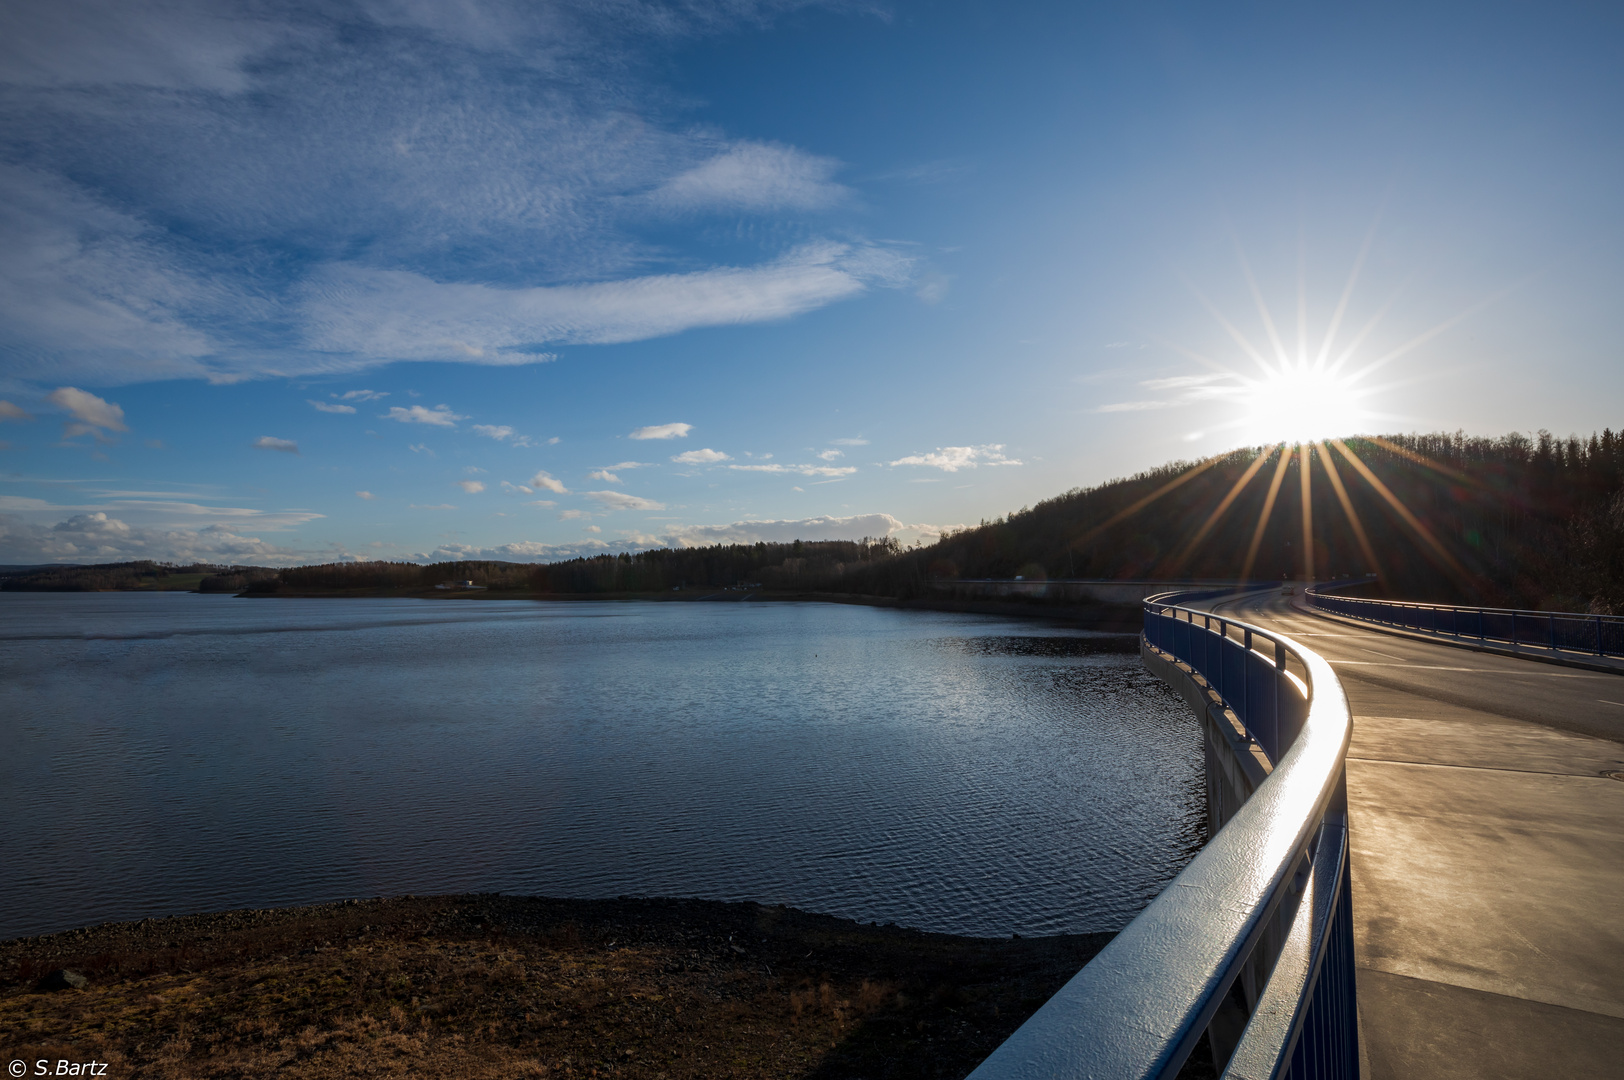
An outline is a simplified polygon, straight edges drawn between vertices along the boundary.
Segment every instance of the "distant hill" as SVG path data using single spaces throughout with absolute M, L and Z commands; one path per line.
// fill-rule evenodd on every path
M 1513 435 L 1493 440 L 1446 434 L 1362 438 L 1308 449 L 1309 545 L 1303 541 L 1303 452 L 1254 447 L 1192 462 L 1179 462 L 1091 488 L 1080 488 L 920 547 L 904 548 L 891 539 L 714 546 L 595 556 L 548 564 L 471 561 L 432 564 L 353 562 L 282 569 L 131 563 L 0 570 L 0 589 L 112 589 L 193 587 L 208 591 L 358 595 L 409 595 L 462 579 L 507 594 L 578 596 L 630 595 L 750 585 L 781 593 L 923 598 L 941 581 L 1023 576 L 1028 579 L 1299 578 L 1305 573 L 1305 549 L 1319 578 L 1378 574 L 1376 592 L 1399 598 L 1608 613 L 1624 612 L 1624 439 L 1610 430 L 1585 440 Z

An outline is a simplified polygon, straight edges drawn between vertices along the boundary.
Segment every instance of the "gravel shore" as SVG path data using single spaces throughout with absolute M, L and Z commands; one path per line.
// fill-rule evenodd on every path
M 597 901 L 467 895 L 351 901 L 308 908 L 239 911 L 122 923 L 0 943 L 0 1058 L 33 1062 L 107 1063 L 100 1075 L 192 1078 L 373 1076 L 711 1078 L 961 1078 L 1108 942 L 1110 934 L 988 940 L 869 925 L 779 907 L 686 900 L 628 899 Z

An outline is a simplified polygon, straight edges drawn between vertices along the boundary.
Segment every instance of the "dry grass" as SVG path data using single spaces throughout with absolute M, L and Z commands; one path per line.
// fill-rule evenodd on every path
M 231 913 L 116 925 L 0 944 L 0 1057 L 110 1062 L 106 1075 L 193 1078 L 378 1076 L 707 1078 L 962 1077 L 1105 943 L 1105 935 L 993 942 L 870 926 L 780 908 L 687 901 L 561 901 L 480 896 L 369 901 L 285 911 Z M 57 967 L 83 972 L 86 988 L 45 994 L 34 987 Z

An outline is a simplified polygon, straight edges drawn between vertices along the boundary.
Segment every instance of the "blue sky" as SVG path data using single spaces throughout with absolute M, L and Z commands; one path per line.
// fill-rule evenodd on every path
M 362 0 L 346 4 L 17 0 L 0 19 L 0 563 L 151 558 L 280 564 L 355 557 L 544 559 L 670 544 L 891 534 L 908 543 L 1114 476 L 1266 439 L 1373 431 L 1580 432 L 1621 424 L 1622 17 L 1604 5 L 815 4 Z

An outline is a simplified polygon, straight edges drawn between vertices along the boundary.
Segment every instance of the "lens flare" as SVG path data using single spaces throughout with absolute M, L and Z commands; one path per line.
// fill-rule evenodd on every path
M 1360 403 L 1368 395 L 1349 378 L 1312 364 L 1283 366 L 1260 378 L 1243 378 L 1231 393 L 1244 418 L 1238 426 L 1246 443 L 1253 444 L 1285 443 L 1293 445 L 1359 433 L 1370 418 Z

